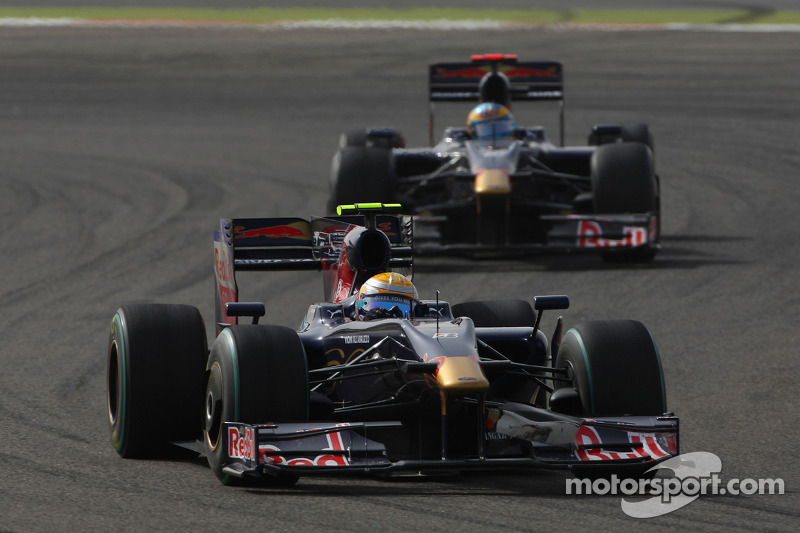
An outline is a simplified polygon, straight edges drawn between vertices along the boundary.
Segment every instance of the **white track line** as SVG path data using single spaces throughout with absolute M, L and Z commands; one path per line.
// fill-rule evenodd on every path
M 230 28 L 255 28 L 263 30 L 292 30 L 299 29 L 352 30 L 367 29 L 371 30 L 412 29 L 427 31 L 474 31 L 520 29 L 548 29 L 558 31 L 572 31 L 577 30 L 598 31 L 706 31 L 744 33 L 788 33 L 800 32 L 800 24 L 690 24 L 686 23 L 644 24 L 557 23 L 549 24 L 528 24 L 498 21 L 464 20 L 451 20 L 443 19 L 426 21 L 406 20 L 372 20 L 356 21 L 341 19 L 313 20 L 292 22 L 258 23 L 240 23 L 217 21 L 189 21 L 152 19 L 144 20 L 97 20 L 74 18 L 21 17 L 11 18 L 0 18 L 0 27 L 98 27 L 121 28 L 190 28 L 207 27 Z

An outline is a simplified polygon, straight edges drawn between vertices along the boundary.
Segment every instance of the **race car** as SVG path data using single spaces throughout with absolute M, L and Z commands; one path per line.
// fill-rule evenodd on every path
M 331 165 L 329 211 L 338 205 L 369 201 L 399 202 L 414 215 L 415 252 L 484 255 L 524 254 L 545 251 L 594 252 L 611 261 L 652 261 L 660 248 L 660 180 L 655 171 L 652 133 L 646 124 L 599 124 L 592 127 L 586 146 L 564 147 L 564 96 L 562 63 L 549 61 L 520 62 L 514 54 L 475 55 L 470 62 L 440 63 L 429 65 L 429 132 L 431 148 L 407 148 L 401 132 L 385 127 L 354 129 L 342 134 Z M 543 126 L 519 127 L 511 114 L 512 103 L 554 101 L 560 110 L 560 146 L 550 143 Z M 446 127 L 443 138 L 434 146 L 434 102 L 477 102 L 466 127 Z
M 224 218 L 214 236 L 216 295 L 216 337 L 209 350 L 203 318 L 195 307 L 175 304 L 138 304 L 121 306 L 111 321 L 107 358 L 107 407 L 112 446 L 123 458 L 171 456 L 166 451 L 175 444 L 205 456 L 212 471 L 225 484 L 291 485 L 304 475 L 351 474 L 394 476 L 477 470 L 520 471 L 529 468 L 570 468 L 578 475 L 638 475 L 679 452 L 678 418 L 667 411 L 664 381 L 658 352 L 645 326 L 635 320 L 610 320 L 581 323 L 564 331 L 560 317 L 549 341 L 540 328 L 543 312 L 569 308 L 569 297 L 562 295 L 537 296 L 533 301 L 513 300 L 472 301 L 451 305 L 439 296 L 421 300 L 414 284 L 408 217 L 398 214 L 399 206 L 357 204 L 338 208 L 339 215 L 326 218 Z M 265 313 L 264 303 L 240 300 L 236 274 L 242 271 L 321 270 L 326 299 L 311 305 L 299 329 L 258 323 Z

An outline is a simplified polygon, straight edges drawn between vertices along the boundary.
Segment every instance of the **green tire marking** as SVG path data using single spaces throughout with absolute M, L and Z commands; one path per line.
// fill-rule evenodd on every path
M 573 328 L 572 328 L 566 332 L 568 336 L 571 332 L 574 335 L 578 342 L 582 353 L 587 374 L 590 399 L 590 414 L 595 415 L 595 399 L 591 366 L 589 362 L 588 354 L 583 341 L 579 333 Z
M 116 322 L 115 332 L 119 339 L 118 345 L 121 359 L 118 365 L 121 369 L 122 378 L 120 385 L 122 392 L 121 405 L 117 405 L 117 417 L 120 421 L 119 427 L 120 431 L 118 438 L 115 436 L 116 441 L 114 444 L 115 450 L 119 452 L 121 450 L 125 435 L 127 408 L 127 357 L 122 322 L 120 315 L 116 313 L 112 322 Z

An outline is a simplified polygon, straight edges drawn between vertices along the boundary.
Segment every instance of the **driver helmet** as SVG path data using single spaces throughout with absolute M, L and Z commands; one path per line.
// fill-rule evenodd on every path
M 499 104 L 498 103 L 483 103 L 474 108 L 470 113 L 467 120 L 467 128 L 472 139 L 481 140 L 488 140 L 509 139 L 514 137 L 515 131 L 517 125 L 512 114 L 506 107 Z
M 356 313 L 361 320 L 369 311 L 380 308 L 390 311 L 397 307 L 402 317 L 411 317 L 413 301 L 418 299 L 418 293 L 410 279 L 400 273 L 389 272 L 376 275 L 367 280 L 358 291 L 356 302 Z

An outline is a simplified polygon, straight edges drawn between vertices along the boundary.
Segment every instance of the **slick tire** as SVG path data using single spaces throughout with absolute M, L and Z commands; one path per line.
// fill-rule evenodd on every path
M 535 323 L 535 313 L 528 301 L 509 299 L 503 300 L 465 302 L 452 305 L 452 312 L 454 317 L 466 316 L 472 319 L 476 327 L 532 327 Z
M 621 138 L 622 142 L 635 142 L 642 143 L 648 146 L 653 153 L 655 153 L 653 136 L 647 125 L 642 123 L 634 123 L 630 124 L 622 124 L 622 134 Z
M 627 124 L 621 124 L 619 135 L 607 136 L 602 136 L 594 131 L 589 135 L 588 144 L 591 146 L 596 146 L 613 143 L 622 142 L 637 142 L 645 144 L 654 152 L 654 143 L 653 136 L 647 124 L 641 123 L 629 123 Z
M 207 365 L 207 378 L 203 411 L 203 446 L 210 467 L 222 484 L 231 485 L 251 484 L 250 480 L 234 477 L 223 472 L 226 443 L 222 428 L 223 421 L 254 424 L 307 421 L 309 405 L 308 373 L 304 348 L 296 332 L 287 327 L 264 325 L 238 325 L 224 329 L 212 346 Z M 297 481 L 297 476 L 281 476 L 251 481 L 256 484 L 291 485 Z
M 382 134 L 376 135 L 370 135 L 370 130 L 367 128 L 348 130 L 341 134 L 339 142 L 340 148 L 353 147 L 371 147 L 388 149 L 395 148 L 401 148 L 405 146 L 405 141 L 401 132 L 386 128 L 380 128 Z
M 335 213 L 338 205 L 345 205 L 362 202 L 389 203 L 395 202 L 395 175 L 393 165 L 393 156 L 391 150 L 382 148 L 368 147 L 348 146 L 338 149 L 333 159 L 331 167 L 330 193 L 327 207 L 330 213 Z
M 164 304 L 141 304 L 121 307 L 112 319 L 107 352 L 107 411 L 112 444 L 119 455 L 128 458 L 149 458 L 161 456 L 167 449 L 166 443 L 174 441 L 194 441 L 201 435 L 197 411 L 201 401 L 205 362 L 208 352 L 204 322 L 198 310 L 192 306 Z
M 563 383 L 556 388 L 571 387 L 578 393 L 580 413 L 567 413 L 587 417 L 602 416 L 642 415 L 657 416 L 667 412 L 665 388 L 660 358 L 652 337 L 644 325 L 637 321 L 629 320 L 609 320 L 582 323 L 568 330 L 564 335 L 556 358 L 555 367 L 565 369 L 568 377 L 572 379 L 572 385 Z
M 654 171 L 653 151 L 646 145 L 638 142 L 622 142 L 599 146 L 591 157 L 591 176 L 594 210 L 598 214 L 615 214 L 656 212 L 660 218 L 658 181 Z M 613 251 L 603 254 L 603 258 L 609 261 L 650 261 L 656 256 L 656 248 L 643 248 L 633 250 Z

